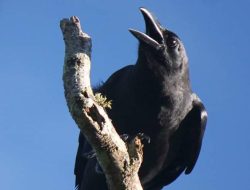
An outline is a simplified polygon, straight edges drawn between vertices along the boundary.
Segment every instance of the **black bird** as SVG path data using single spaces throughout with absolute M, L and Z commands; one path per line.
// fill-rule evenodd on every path
M 145 21 L 146 29 L 145 33 L 130 29 L 130 32 L 139 40 L 138 59 L 135 65 L 130 65 L 123 68 L 114 73 L 97 91 L 100 92 L 112 101 L 112 109 L 107 111 L 115 127 L 119 134 L 126 134 L 133 137 L 140 133 L 150 136 L 150 143 L 144 145 L 144 157 L 142 165 L 139 171 L 140 180 L 145 190 L 159 190 L 173 181 L 182 173 L 188 174 L 192 171 L 200 152 L 207 119 L 207 113 L 201 101 L 196 94 L 192 92 L 190 85 L 188 65 L 188 59 L 183 44 L 180 39 L 176 34 L 161 26 L 160 24 L 148 10 L 141 8 L 142 13 Z M 80 133 L 79 144 L 75 165 L 76 187 L 80 190 L 103 190 L 107 188 L 104 175 L 96 171 L 96 159 L 85 157 L 92 149 Z

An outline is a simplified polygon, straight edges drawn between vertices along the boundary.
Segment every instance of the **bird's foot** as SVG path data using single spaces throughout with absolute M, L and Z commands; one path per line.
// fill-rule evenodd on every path
M 92 150 L 88 152 L 83 154 L 84 157 L 88 159 L 91 159 L 96 157 L 96 154 L 94 150 Z M 102 169 L 97 160 L 95 158 L 96 162 L 95 167 L 95 172 L 98 174 L 104 174 Z
M 92 159 L 92 158 L 96 157 L 96 154 L 94 150 L 91 150 L 91 151 L 83 154 L 84 157 L 88 159 Z
M 145 144 L 145 143 L 150 144 L 151 138 L 147 135 L 143 133 L 138 133 L 137 136 L 141 141 Z
M 129 135 L 128 134 L 124 134 L 120 135 L 121 139 L 125 142 L 129 142 L 130 141 L 136 137 L 137 137 L 144 143 L 145 143 L 149 144 L 151 140 L 151 138 L 147 135 L 143 133 L 139 133 L 135 136 L 133 136 L 133 138 Z
M 119 136 L 121 137 L 120 138 L 124 141 L 126 142 L 127 140 L 128 142 L 129 136 L 128 134 L 123 134 Z
M 95 166 L 95 172 L 98 174 L 104 174 L 102 169 L 98 162 L 97 162 Z

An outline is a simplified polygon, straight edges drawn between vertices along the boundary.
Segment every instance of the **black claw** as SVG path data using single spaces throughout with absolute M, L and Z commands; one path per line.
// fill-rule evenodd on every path
M 83 154 L 84 157 L 88 159 L 92 159 L 92 158 L 96 157 L 96 154 L 94 150 L 91 150 L 91 151 Z
M 124 141 L 126 142 L 129 138 L 129 135 L 127 134 L 124 134 L 120 135 L 120 138 Z
M 146 143 L 150 144 L 151 139 L 150 138 L 149 136 L 144 134 L 145 133 L 138 133 L 137 136 L 138 137 L 143 141 L 146 141 Z
M 102 169 L 100 165 L 98 164 L 100 163 L 96 163 L 95 168 L 96 173 L 99 174 L 104 174 Z

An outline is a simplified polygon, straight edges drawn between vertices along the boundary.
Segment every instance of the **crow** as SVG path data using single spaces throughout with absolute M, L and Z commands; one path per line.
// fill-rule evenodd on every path
M 145 190 L 159 190 L 174 181 L 181 173 L 190 174 L 194 167 L 199 155 L 201 147 L 207 119 L 207 113 L 203 104 L 197 95 L 191 91 L 189 76 L 188 60 L 183 43 L 177 35 L 169 30 L 163 27 L 151 13 L 146 8 L 139 8 L 145 20 L 146 29 L 145 33 L 131 29 L 128 30 L 139 40 L 138 54 L 138 58 L 135 65 L 129 65 L 115 72 L 97 91 L 104 95 L 110 100 L 112 100 L 112 109 L 106 111 L 112 120 L 113 124 L 120 135 L 125 134 L 131 137 L 135 136 L 140 133 L 147 135 L 150 139 L 150 143 L 146 143 L 144 147 L 144 155 L 143 162 L 139 171 L 139 175 L 142 185 Z M 88 158 L 91 147 L 80 132 L 79 141 L 79 145 L 75 164 L 76 188 L 80 190 L 103 190 L 107 189 L 105 177 L 97 168 L 97 162 L 96 158 Z

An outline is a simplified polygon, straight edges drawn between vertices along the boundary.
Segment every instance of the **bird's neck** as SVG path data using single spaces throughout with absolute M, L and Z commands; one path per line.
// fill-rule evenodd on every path
M 144 103 L 157 105 L 167 105 L 171 109 L 180 109 L 186 101 L 185 99 L 188 98 L 191 93 L 191 89 L 189 83 L 188 72 L 183 74 L 177 75 L 167 75 L 169 74 L 159 76 L 155 74 L 152 70 L 147 67 L 147 60 L 143 56 L 139 56 L 138 60 L 135 66 L 134 82 L 133 86 L 136 93 L 134 93 L 140 97 L 144 96 L 143 97 Z M 173 106 L 173 108 L 170 107 Z

